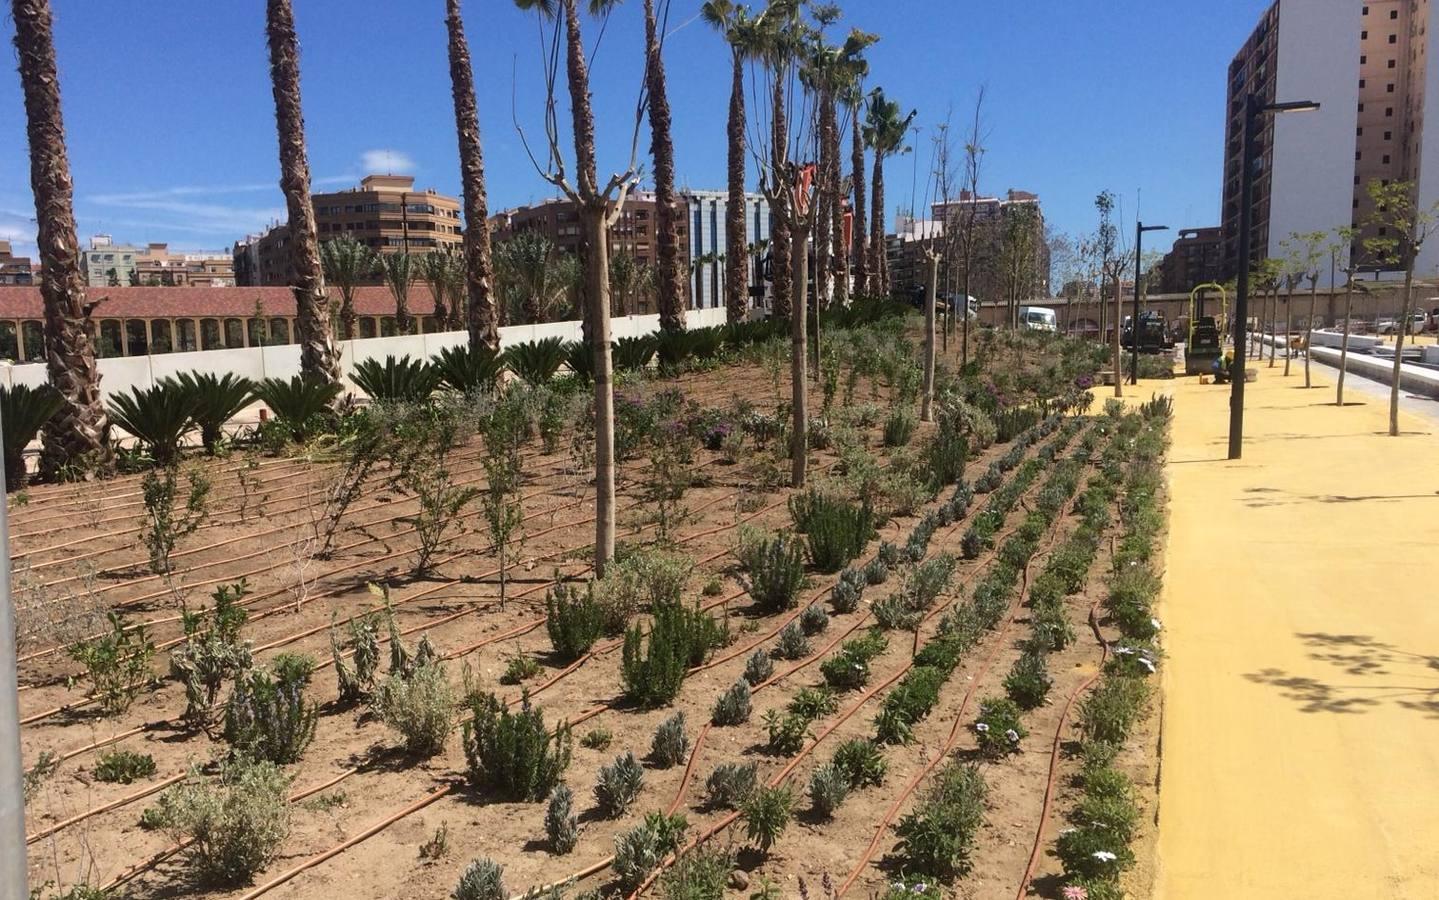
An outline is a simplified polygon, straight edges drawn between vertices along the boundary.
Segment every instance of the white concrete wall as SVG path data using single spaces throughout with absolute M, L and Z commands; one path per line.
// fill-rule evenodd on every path
M 194 370 L 220 374 L 231 373 L 254 379 L 270 377 L 288 378 L 299 374 L 300 347 L 294 344 L 256 348 L 230 349 L 99 359 L 102 396 L 129 391 L 133 387 L 149 388 L 159 379 L 184 371 Z M 339 341 L 342 371 L 347 379 L 358 362 L 368 359 L 383 359 L 387 356 L 422 358 L 436 356 L 443 348 L 467 344 L 468 334 L 463 331 L 441 333 Z M 501 348 L 557 335 L 567 341 L 580 340 L 581 328 L 578 321 L 500 328 Z M 0 384 L 37 386 L 46 382 L 45 364 L 0 365 Z M 659 315 L 613 317 L 611 323 L 613 338 L 641 336 L 659 331 Z M 726 310 L 719 308 L 686 311 L 687 327 L 698 328 L 725 324 Z
M 1276 102 L 1319 101 L 1320 111 L 1282 114 L 1275 116 L 1268 257 L 1283 259 L 1280 243 L 1292 234 L 1331 230 L 1352 223 L 1358 96 L 1358 62 L 1360 54 L 1361 4 L 1353 0 L 1283 0 L 1280 7 L 1276 91 Z M 1320 284 L 1328 287 L 1329 273 L 1325 265 Z

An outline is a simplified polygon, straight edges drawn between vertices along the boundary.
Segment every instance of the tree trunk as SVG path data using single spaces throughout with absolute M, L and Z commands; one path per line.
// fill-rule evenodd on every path
M 1313 324 L 1317 309 L 1317 280 L 1311 283 L 1311 292 L 1308 319 L 1303 335 L 1305 353 L 1304 362 L 1305 388 L 1308 389 L 1312 387 L 1310 364 Z
M 924 314 L 925 324 L 924 358 L 921 420 L 926 423 L 934 421 L 933 410 L 933 402 L 935 371 L 936 327 L 936 307 L 938 287 L 938 278 L 939 256 L 930 251 L 926 260 L 927 284 Z
M 66 146 L 52 31 L 52 17 L 48 0 L 14 0 L 13 9 L 16 48 L 24 96 L 40 263 L 40 287 L 43 301 L 45 351 L 48 379 L 64 400 L 62 407 L 42 427 L 41 473 L 50 479 L 64 470 L 87 476 L 107 473 L 113 468 L 108 419 L 99 395 L 99 379 L 90 315 L 94 304 L 86 302 L 73 207 L 73 188 Z
M 791 360 L 792 394 L 792 474 L 791 485 L 795 488 L 803 488 L 806 482 L 808 441 L 808 400 L 806 362 L 807 351 L 806 312 L 807 306 L 804 300 L 808 287 L 808 253 L 796 251 L 793 255 L 793 279 L 798 301 L 793 304 L 791 323 L 792 353 Z M 808 227 L 796 224 L 793 231 L 797 247 L 803 248 L 808 239 Z
M 449 38 L 449 59 L 462 180 L 465 219 L 464 248 L 466 279 L 466 321 L 471 349 L 482 347 L 497 351 L 499 347 L 498 317 L 493 287 L 493 275 L 484 166 L 472 67 L 460 9 L 460 0 L 447 0 L 447 23 Z M 457 295 L 454 300 L 457 307 L 460 299 Z
M 853 293 L 859 296 L 869 296 L 868 274 L 868 255 L 866 233 L 865 157 L 863 136 L 859 117 L 860 113 L 859 104 L 855 103 L 852 113 L 852 174 L 854 197 L 852 221 L 852 251 L 854 262 Z
M 1277 328 L 1274 327 L 1276 323 L 1279 303 L 1279 291 L 1277 285 L 1271 292 L 1269 316 L 1269 326 L 1273 332 L 1269 344 L 1269 368 L 1274 368 L 1277 360 Z
M 596 206 L 587 205 L 583 212 L 590 248 L 586 271 L 587 292 L 599 301 L 591 304 L 591 331 L 594 357 L 595 473 L 596 506 L 595 575 L 601 577 L 609 561 L 614 557 L 616 536 L 615 497 L 614 420 L 610 318 L 609 314 L 608 259 L 606 212 L 602 203 Z
M 1123 395 L 1122 359 L 1121 342 L 1121 324 L 1123 316 L 1123 293 L 1120 279 L 1116 278 L 1114 284 L 1115 294 L 1113 319 L 1112 364 L 1114 376 L 1114 396 L 1120 399 Z M 1137 342 L 1137 321 L 1133 325 L 1135 339 Z
M 970 260 L 966 258 L 963 280 L 963 289 L 962 310 L 958 313 L 962 316 L 961 357 L 961 368 L 966 367 L 969 361 L 970 325 L 969 298 L 971 287 Z
M 354 287 L 341 287 L 341 298 L 340 321 L 344 340 L 354 340 L 356 333 L 356 322 L 357 316 L 354 305 Z
M 1409 327 L 1413 297 L 1414 272 L 1418 253 L 1418 247 L 1411 247 L 1408 252 L 1405 280 L 1401 303 L 1401 314 L 1396 327 L 1396 336 L 1395 351 L 1391 382 L 1389 414 L 1389 435 L 1398 437 L 1400 433 L 1398 416 L 1402 374 L 1402 354 L 1405 334 Z
M 298 48 L 291 0 L 267 0 L 267 30 L 273 93 L 275 103 L 282 190 L 286 199 L 291 259 L 295 280 L 293 286 L 296 302 L 296 330 L 301 349 L 301 371 L 304 376 L 332 383 L 340 381 L 339 359 L 333 342 L 330 313 L 318 247 L 317 229 L 310 191 L 310 178 L 300 94 Z
M 831 92 L 826 109 L 830 146 L 829 182 L 826 189 L 831 199 L 831 250 L 830 254 L 833 301 L 840 306 L 847 305 L 849 296 L 848 267 L 844 237 L 844 208 L 841 188 L 840 139 L 837 112 L 837 101 Z
M 1345 304 L 1345 313 L 1341 343 L 1341 353 L 1337 386 L 1336 405 L 1342 408 L 1344 404 L 1343 394 L 1347 364 L 1347 355 L 1350 332 L 1350 323 L 1352 315 L 1353 285 L 1353 273 L 1347 273 L 1347 282 Z
M 832 217 L 830 213 L 831 207 L 839 199 L 830 193 L 830 168 L 838 163 L 832 156 L 831 128 L 836 127 L 830 116 L 833 105 L 832 96 L 827 88 L 822 88 L 817 103 L 819 161 L 816 175 L 815 208 L 811 217 L 814 239 L 816 296 L 815 307 L 817 328 L 819 311 L 829 301 L 832 275 L 830 262 Z M 814 357 L 818 360 L 819 349 L 817 339 Z
M 745 122 L 743 57 L 737 50 L 733 55 L 733 75 L 728 124 L 728 198 L 726 214 L 726 320 L 731 324 L 745 321 L 748 309 L 748 275 L 747 224 L 745 188 L 746 165 L 745 154 Z
M 873 172 L 871 220 L 869 276 L 870 282 L 868 293 L 873 297 L 885 296 L 888 292 L 888 286 L 885 282 L 884 267 L 884 206 L 885 200 L 883 166 L 884 160 L 882 154 L 876 149 Z
M 654 165 L 654 183 L 656 199 L 656 236 L 657 258 L 656 287 L 661 329 L 671 333 L 685 330 L 684 280 L 680 268 L 675 202 L 674 148 L 671 132 L 671 113 L 668 101 L 661 43 L 652 0 L 644 0 L 647 56 L 646 73 L 648 92 L 647 105 L 652 134 L 651 152 Z
M 1288 287 L 1287 295 L 1284 305 L 1286 331 L 1285 332 L 1285 344 L 1286 354 L 1284 372 L 1284 377 L 1290 376 L 1292 353 L 1292 317 L 1294 286 L 1292 282 Z
M 792 306 L 803 306 L 803 297 L 793 303 L 792 239 L 789 209 L 792 203 L 792 195 L 786 174 L 788 130 L 785 103 L 784 79 L 777 76 L 774 80 L 772 122 L 772 180 L 776 199 L 771 202 L 771 263 L 773 315 L 780 318 L 789 318 L 792 314 Z

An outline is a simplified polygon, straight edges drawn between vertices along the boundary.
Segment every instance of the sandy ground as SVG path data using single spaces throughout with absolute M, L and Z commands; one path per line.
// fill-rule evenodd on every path
M 1176 381 L 1176 420 L 1169 472 L 1172 496 L 1163 611 L 1167 635 L 1157 898 L 1414 898 L 1439 896 L 1439 860 L 1432 802 L 1439 780 L 1439 609 L 1435 604 L 1431 570 L 1439 535 L 1439 474 L 1434 470 L 1439 429 L 1433 417 L 1404 414 L 1402 438 L 1384 436 L 1388 404 L 1368 391 L 1354 391 L 1344 409 L 1333 406 L 1332 370 L 1315 367 L 1316 390 L 1303 390 L 1302 366 L 1288 380 L 1266 368 L 1249 388 L 1245 460 L 1224 462 L 1228 389 Z

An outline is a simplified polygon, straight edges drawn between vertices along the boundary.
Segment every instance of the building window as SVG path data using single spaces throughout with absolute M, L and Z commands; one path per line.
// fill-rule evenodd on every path
M 1367 64 L 1367 55 L 1361 55 L 1360 61 L 1362 66 L 1363 65 Z
M 371 317 L 362 317 L 359 321 L 359 334 L 360 338 L 373 338 L 377 336 L 377 326 L 375 318 Z
M 1356 136 L 1363 136 L 1363 128 L 1364 127 L 1360 126 L 1356 128 Z
M 19 344 L 18 333 L 15 322 L 10 320 L 0 321 L 0 356 L 8 360 L 19 360 Z
M 1385 154 L 1382 159 L 1383 164 L 1388 165 L 1391 161 L 1390 155 Z
M 1385 131 L 1384 135 L 1384 139 L 1387 141 L 1392 140 L 1392 131 Z
M 269 343 L 273 345 L 285 345 L 291 343 L 288 320 L 284 318 L 277 317 L 270 319 L 270 339 Z
M 168 353 L 173 351 L 172 332 L 171 322 L 167 320 L 158 319 L 151 321 L 150 326 L 152 353 Z
M 144 320 L 133 319 L 125 321 L 125 333 L 128 356 L 141 356 L 147 354 L 147 343 L 146 324 Z
M 1388 38 L 1388 43 L 1392 45 L 1397 43 L 1397 34 L 1391 34 Z
M 1395 92 L 1395 83 L 1389 83 L 1386 88 L 1386 92 L 1391 94 Z
M 1389 17 L 1392 20 L 1398 20 L 1399 16 L 1398 10 L 1391 10 Z M 1392 42 L 1392 35 L 1391 40 Z
M 1393 117 L 1394 113 L 1394 107 L 1388 107 L 1385 112 L 1386 117 Z
M 45 342 L 42 322 L 36 320 L 24 320 L 21 325 L 21 335 L 23 339 L 25 356 L 26 361 L 43 361 L 45 357 Z
M 1366 79 L 1359 79 L 1359 87 L 1362 91 L 1366 86 Z
M 1397 65 L 1397 61 L 1392 59 L 1388 61 L 1387 68 L 1390 69 L 1395 69 Z
M 180 319 L 175 321 L 178 340 L 178 349 L 183 352 L 193 351 L 197 350 L 195 323 L 189 319 Z
M 238 318 L 226 318 L 223 323 L 224 331 L 225 346 L 229 348 L 241 348 L 245 347 L 244 334 L 244 326 L 242 320 Z
M 398 335 L 398 330 L 396 318 L 388 315 L 380 318 L 380 337 L 392 337 Z
M 213 318 L 206 318 L 201 320 L 200 325 L 201 349 L 206 350 L 220 349 L 224 348 L 219 321 Z

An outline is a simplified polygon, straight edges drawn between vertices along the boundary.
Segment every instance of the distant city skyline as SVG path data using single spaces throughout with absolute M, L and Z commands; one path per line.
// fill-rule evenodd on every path
M 952 114 L 952 127 L 962 131 L 981 83 L 985 86 L 987 149 L 980 190 L 992 195 L 1020 187 L 1044 196 L 1048 222 L 1065 233 L 1093 230 L 1093 196 L 1105 188 L 1118 194 L 1126 232 L 1142 195 L 1144 218 L 1180 228 L 1218 224 L 1221 183 L 1225 66 L 1268 4 L 1259 0 L 1223 0 L 1159 9 L 1140 0 L 1056 2 L 1039 11 L 999 3 L 969 7 L 946 0 L 910 0 L 901 18 L 883 0 L 850 0 L 835 35 L 852 26 L 879 33 L 869 82 L 918 112 L 917 153 L 891 159 L 887 166 L 890 229 L 898 208 L 914 200 L 923 209 L 930 129 Z M 220 4 L 199 8 L 182 0 L 110 4 L 100 17 L 73 3 L 56 3 L 56 41 L 81 240 L 105 232 L 121 243 L 167 242 L 175 251 L 217 251 L 283 217 L 261 8 L 258 4 Z M 316 191 L 350 186 L 371 173 L 413 174 L 417 188 L 459 194 L 459 176 L 445 53 L 442 3 L 423 14 L 371 0 L 352 0 L 341 17 L 317 4 L 297 8 L 309 150 Z M 492 211 L 537 202 L 555 194 L 530 164 L 513 124 L 511 107 L 532 141 L 539 138 L 542 92 L 533 19 L 507 3 L 470 3 L 465 4 L 473 47 Z M 700 19 L 697 1 L 674 4 L 668 41 L 679 184 L 697 190 L 724 188 L 728 51 Z M 641 67 L 641 18 L 635 4 L 618 8 L 607 27 L 594 69 L 602 170 L 620 169 L 626 161 Z M 0 239 L 12 240 L 18 255 L 35 255 L 22 96 L 12 68 L 0 80 Z M 0 37 L 9 45 L 14 28 L 7 15 L 0 23 Z M 165 47 L 163 53 L 129 52 L 141 45 Z M 647 127 L 639 141 L 642 160 L 649 149 Z

